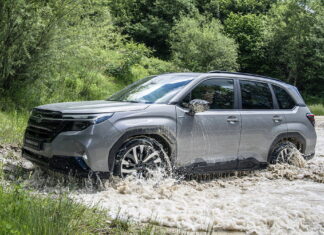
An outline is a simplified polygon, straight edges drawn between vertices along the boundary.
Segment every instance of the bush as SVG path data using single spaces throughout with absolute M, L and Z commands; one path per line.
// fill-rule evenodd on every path
M 174 62 L 180 67 L 193 71 L 205 72 L 211 70 L 227 70 L 232 71 L 238 69 L 237 58 L 237 46 L 233 39 L 229 38 L 223 34 L 223 26 L 215 19 L 208 20 L 210 19 L 200 16 L 195 17 L 197 18 L 182 17 L 172 29 L 170 43 L 172 51 L 172 57 Z

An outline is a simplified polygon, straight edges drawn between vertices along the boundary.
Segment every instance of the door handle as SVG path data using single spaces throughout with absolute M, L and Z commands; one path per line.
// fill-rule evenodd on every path
M 277 116 L 273 116 L 273 121 L 276 123 L 278 123 L 282 121 L 282 117 L 275 115 Z
M 231 124 L 236 124 L 234 123 L 239 122 L 239 119 L 237 117 L 233 116 L 229 116 L 227 119 L 227 123 L 228 122 Z

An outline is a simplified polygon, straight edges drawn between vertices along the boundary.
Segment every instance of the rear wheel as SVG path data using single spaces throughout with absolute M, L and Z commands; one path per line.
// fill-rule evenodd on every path
M 284 141 L 286 142 L 282 142 L 278 143 L 273 152 L 271 156 L 270 162 L 271 164 L 282 163 L 286 163 L 291 164 L 291 157 L 292 157 L 294 153 L 298 152 L 296 145 L 288 141 Z
M 163 173 L 169 174 L 171 171 L 171 164 L 170 159 L 167 153 L 159 142 L 152 138 L 147 137 L 136 137 L 129 140 L 125 142 L 118 152 L 116 158 L 114 170 L 115 174 L 121 177 L 125 177 L 129 175 L 134 175 L 138 177 L 148 178 L 152 176 L 153 171 L 158 170 L 158 169 L 163 171 Z

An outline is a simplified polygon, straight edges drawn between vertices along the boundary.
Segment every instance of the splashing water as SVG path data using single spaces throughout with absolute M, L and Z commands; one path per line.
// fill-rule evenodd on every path
M 295 166 L 303 168 L 304 167 L 307 165 L 306 161 L 302 155 L 297 149 L 293 149 L 292 153 L 291 151 L 289 158 L 288 156 L 289 162 L 290 164 Z

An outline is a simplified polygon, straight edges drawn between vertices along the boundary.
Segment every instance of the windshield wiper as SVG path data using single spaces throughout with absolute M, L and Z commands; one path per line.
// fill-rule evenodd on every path
M 131 101 L 127 100 L 125 101 L 121 101 L 124 102 L 137 103 L 142 103 L 142 102 L 130 100 Z
M 137 103 L 142 103 L 142 102 L 131 100 L 115 100 L 107 99 L 107 101 L 121 102 Z

